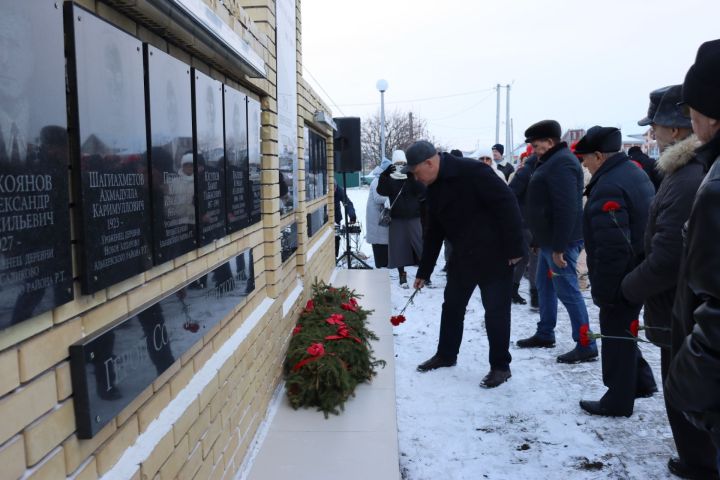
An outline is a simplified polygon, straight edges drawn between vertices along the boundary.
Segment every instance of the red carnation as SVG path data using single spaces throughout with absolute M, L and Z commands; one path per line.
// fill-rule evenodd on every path
M 630 333 L 635 337 L 637 337 L 639 332 L 640 327 L 639 325 L 639 321 L 640 320 L 636 319 L 630 323 Z
M 604 212 L 614 212 L 620 209 L 621 205 L 617 202 L 613 201 L 608 201 L 603 205 L 602 210 Z
M 314 310 L 314 303 L 312 299 L 311 299 L 306 303 L 305 310 L 306 312 L 310 312 Z
M 351 297 L 349 301 L 349 303 L 353 305 L 354 307 L 358 307 L 358 303 L 354 297 Z
M 396 316 L 391 316 L 390 320 L 392 325 L 394 326 L 398 326 L 402 323 L 406 321 L 406 318 L 401 314 Z
M 333 314 L 328 318 L 326 320 L 327 323 L 333 325 L 344 325 L 344 316 L 341 314 Z
M 579 327 L 579 343 L 584 347 L 589 347 L 590 343 L 589 324 L 584 324 Z
M 341 306 L 341 308 L 348 311 L 357 312 L 357 307 L 350 303 L 342 303 Z
M 303 327 L 299 324 L 295 326 L 292 332 L 292 334 L 293 336 L 298 334 L 301 332 L 302 328 Z
M 553 269 L 548 269 L 547 274 L 547 278 L 551 280 L 555 274 L 552 270 Z
M 314 343 L 307 348 L 307 353 L 313 356 L 319 356 L 324 355 L 325 351 L 324 346 L 322 343 Z

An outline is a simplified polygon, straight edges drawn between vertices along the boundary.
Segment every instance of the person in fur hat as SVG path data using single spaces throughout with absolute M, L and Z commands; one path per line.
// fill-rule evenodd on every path
M 682 226 L 688 219 L 695 195 L 704 175 L 704 168 L 695 155 L 695 149 L 699 147 L 698 139 L 693 135 L 691 121 L 677 104 L 681 98 L 682 85 L 676 85 L 669 88 L 661 99 L 652 121 L 652 125 L 661 153 L 656 165 L 664 177 L 651 204 L 644 239 L 646 259 L 623 279 L 621 287 L 624 297 L 634 303 L 643 303 L 646 338 L 661 348 L 661 374 L 664 382 L 671 360 L 671 336 L 672 312 L 682 254 Z M 666 410 L 679 457 L 669 459 L 668 466 L 671 472 L 684 478 L 711 478 L 717 475 L 714 459 L 714 448 L 708 434 L 697 429 L 687 421 L 681 412 L 673 408 L 666 400 Z

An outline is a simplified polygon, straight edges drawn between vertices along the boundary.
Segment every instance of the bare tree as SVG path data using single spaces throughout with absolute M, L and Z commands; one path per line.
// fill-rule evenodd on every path
M 390 159 L 394 150 L 405 149 L 417 140 L 422 139 L 433 141 L 427 130 L 427 122 L 412 112 L 394 111 L 385 113 L 385 157 Z M 379 165 L 381 161 L 380 148 L 380 133 L 381 129 L 380 112 L 376 113 L 362 122 L 361 142 L 362 162 L 366 172 Z

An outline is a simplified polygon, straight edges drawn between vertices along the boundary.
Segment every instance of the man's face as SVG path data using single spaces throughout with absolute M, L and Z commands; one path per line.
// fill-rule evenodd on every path
M 674 143 L 675 139 L 673 136 L 673 129 L 671 128 L 655 124 L 653 124 L 652 127 L 653 134 L 656 141 L 660 150 L 662 151 L 670 145 Z
M 502 159 L 502 155 L 498 150 L 494 149 L 492 151 L 493 159 L 497 162 L 501 161 Z
M 488 156 L 482 156 L 478 159 L 487 165 L 491 166 L 494 159 Z M 497 151 L 493 151 L 494 153 Z
M 704 144 L 710 141 L 720 129 L 720 120 L 711 118 L 691 108 L 690 109 L 690 114 L 693 130 L 699 140 Z
M 582 154 L 583 162 L 583 167 L 584 165 L 593 176 L 597 170 L 598 170 L 602 162 L 602 156 L 596 152 L 592 152 L 594 153 Z
M 546 152 L 552 148 L 553 142 L 549 139 L 539 139 L 531 142 L 531 146 L 538 157 L 540 157 L 546 153 Z
M 416 179 L 417 180 L 425 185 L 431 185 L 437 178 L 439 157 L 437 154 L 432 157 L 414 166 L 411 171 Z

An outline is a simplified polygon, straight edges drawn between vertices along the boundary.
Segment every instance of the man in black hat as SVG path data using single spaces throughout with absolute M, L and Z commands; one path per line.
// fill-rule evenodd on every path
M 492 148 L 493 161 L 497 164 L 497 168 L 504 174 L 506 182 L 508 181 L 509 177 L 514 171 L 514 167 L 508 162 L 503 158 L 504 152 L 504 146 L 501 144 L 494 144 Z
M 598 355 L 594 339 L 587 345 L 581 345 L 579 333 L 581 327 L 589 323 L 585 301 L 580 291 L 576 271 L 577 258 L 583 246 L 582 233 L 582 196 L 584 179 L 581 165 L 566 143 L 560 141 L 561 129 L 559 123 L 553 120 L 543 120 L 525 130 L 526 142 L 531 144 L 538 158 L 526 191 L 525 218 L 533 235 L 533 243 L 538 249 L 538 263 L 536 281 L 540 311 L 540 320 L 535 334 L 528 338 L 516 341 L 516 345 L 521 348 L 554 347 L 558 299 L 563 302 L 570 317 L 572 328 L 572 338 L 577 343 L 574 349 L 557 357 L 557 361 L 563 363 L 575 363 L 595 360 Z
M 482 381 L 481 386 L 487 388 L 497 387 L 511 377 L 509 345 L 512 280 L 513 265 L 523 257 L 523 240 L 519 208 L 516 199 L 505 183 L 483 162 L 438 153 L 431 143 L 419 140 L 406 150 L 407 170 L 427 186 L 428 221 L 420 264 L 414 284 L 415 288 L 422 288 L 432 273 L 443 241 L 446 237 L 453 245 L 442 309 L 440 332 L 437 353 L 417 368 L 422 372 L 455 365 L 462 338 L 464 318 L 467 304 L 475 288 L 479 286 L 485 313 L 485 322 L 489 344 L 490 371 Z
M 640 353 L 631 331 L 631 324 L 637 321 L 642 304 L 628 302 L 618 288 L 623 277 L 639 263 L 643 256 L 643 237 L 650 204 L 654 195 L 654 188 L 647 175 L 629 160 L 626 154 L 620 151 L 622 143 L 621 132 L 618 128 L 593 126 L 576 146 L 575 152 L 581 156 L 592 177 L 585 191 L 588 198 L 584 210 L 583 230 L 593 302 L 600 307 L 600 326 L 602 335 L 610 337 L 603 339 L 602 352 L 603 383 L 609 389 L 599 401 L 580 400 L 580 406 L 590 414 L 608 416 L 631 416 L 636 396 L 648 396 L 657 390 L 651 369 Z
M 695 195 L 706 171 L 702 163 L 696 158 L 695 151 L 699 144 L 691 129 L 691 121 L 678 103 L 681 99 L 682 85 L 676 85 L 667 89 L 660 102 L 652 120 L 655 136 L 661 151 L 657 166 L 664 178 L 651 204 L 644 240 L 645 259 L 623 279 L 621 287 L 624 297 L 633 303 L 644 303 L 645 337 L 661 349 L 661 376 L 666 380 L 672 356 L 671 346 L 672 307 L 675 299 L 682 252 L 682 226 L 688 219 Z M 671 458 L 668 462 L 669 470 L 682 478 L 717 478 L 714 448 L 709 435 L 690 424 L 682 413 L 671 406 L 665 397 L 667 415 L 678 454 L 677 458 Z
M 662 176 L 655 167 L 655 160 L 644 153 L 640 147 L 635 146 L 628 149 L 628 156 L 633 160 L 639 163 L 650 178 L 657 191 L 662 180 Z M 664 95 L 672 86 L 666 86 L 657 89 L 650 92 L 649 97 L 649 105 L 647 115 L 642 119 L 637 122 L 639 126 L 653 126 L 653 121 L 659 105 Z
M 665 392 L 671 405 L 684 413 L 691 422 L 710 433 L 716 448 L 720 448 L 720 244 L 720 208 L 720 39 L 703 43 L 698 50 L 695 62 L 687 72 L 682 90 L 682 100 L 689 109 L 694 132 L 702 145 L 695 151 L 696 157 L 703 165 L 707 173 L 695 197 L 689 219 L 684 228 L 685 255 L 682 260 L 675 303 L 673 309 L 673 330 L 672 349 L 675 353 L 665 385 Z

